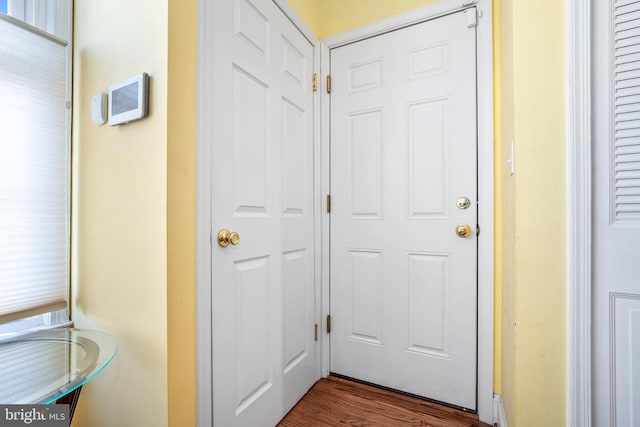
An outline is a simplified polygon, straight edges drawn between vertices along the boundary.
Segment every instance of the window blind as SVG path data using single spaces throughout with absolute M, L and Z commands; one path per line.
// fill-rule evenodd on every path
M 612 169 L 616 175 L 612 181 L 615 198 L 613 209 L 615 221 L 619 222 L 640 221 L 640 3 L 636 0 L 617 0 L 615 4 L 614 17 L 614 82 L 615 87 L 614 102 L 615 115 L 614 126 L 614 152 Z
M 66 60 L 65 43 L 37 29 L 5 15 L 0 15 L 0 112 L 0 323 L 66 308 L 69 276 L 69 144 L 67 138 L 66 77 Z

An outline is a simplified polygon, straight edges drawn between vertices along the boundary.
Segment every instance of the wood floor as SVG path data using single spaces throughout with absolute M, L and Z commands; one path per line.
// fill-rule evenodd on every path
M 397 393 L 335 377 L 319 380 L 312 388 L 277 426 L 284 427 L 349 426 L 359 427 L 380 426 L 388 427 L 397 426 L 458 427 L 489 427 L 489 425 L 479 421 L 478 416 Z

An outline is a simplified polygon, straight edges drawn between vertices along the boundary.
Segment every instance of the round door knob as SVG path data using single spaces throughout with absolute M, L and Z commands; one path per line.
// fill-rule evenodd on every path
M 219 246 L 223 247 L 227 247 L 229 244 L 233 245 L 237 245 L 240 240 L 240 235 L 236 232 L 231 232 L 226 229 L 221 229 L 217 236 Z
M 471 234 L 471 227 L 467 224 L 458 224 L 456 227 L 456 233 L 459 237 L 464 238 L 468 238 Z

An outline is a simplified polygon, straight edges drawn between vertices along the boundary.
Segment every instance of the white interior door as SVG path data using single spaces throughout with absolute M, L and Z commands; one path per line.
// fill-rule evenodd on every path
M 594 97 L 593 186 L 594 190 L 593 217 L 593 389 L 594 426 L 640 426 L 640 271 L 638 267 L 640 260 L 640 3 L 620 0 L 592 1 L 594 9 Z
M 477 208 L 476 47 L 475 8 L 467 10 L 334 49 L 331 53 L 331 190 L 332 200 L 330 240 L 331 249 L 331 372 L 476 410 L 477 304 Z M 459 224 L 470 225 L 465 237 L 457 236 L 456 229 Z
M 274 426 L 318 378 L 315 367 L 314 314 L 313 111 L 312 75 L 313 71 L 313 47 L 293 25 L 271 0 L 213 1 L 215 19 L 211 24 L 215 69 L 211 81 L 215 115 L 210 118 L 215 137 L 212 141 L 212 298 L 213 412 L 215 426 Z M 223 247 L 216 242 L 216 234 L 221 228 L 238 233 L 240 242 Z

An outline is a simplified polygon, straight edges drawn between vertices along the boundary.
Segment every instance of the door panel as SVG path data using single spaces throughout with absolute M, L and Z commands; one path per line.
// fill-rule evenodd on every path
M 350 314 L 350 332 L 349 339 L 368 343 L 381 344 L 381 323 L 382 289 L 381 276 L 383 263 L 382 262 L 383 255 L 381 251 L 349 250 L 348 254 L 349 258 L 348 295 Z
M 382 110 L 348 114 L 348 160 L 347 171 L 350 184 L 348 198 L 350 205 L 351 218 L 380 218 L 382 205 L 382 125 Z
M 313 94 L 311 90 L 313 67 L 313 47 L 270 0 L 213 1 L 215 19 L 211 28 L 215 69 L 210 81 L 214 115 L 209 118 L 217 136 L 212 140 L 212 223 L 213 237 L 212 284 L 213 402 L 214 424 L 224 426 L 274 426 L 318 378 L 314 334 L 315 315 L 314 307 L 313 140 Z M 219 246 L 214 237 L 221 228 L 239 233 L 240 239 L 237 245 Z
M 269 279 L 269 257 L 262 257 L 253 259 L 234 261 L 236 318 L 235 317 L 238 361 L 236 368 L 236 405 L 239 410 L 243 410 L 246 405 L 259 397 L 270 388 L 273 381 L 273 374 L 270 368 L 270 343 L 269 336 L 270 326 L 269 306 L 262 303 L 268 300 L 270 286 Z
M 450 302 L 448 290 L 450 286 L 449 279 L 449 260 L 447 255 L 441 255 L 413 253 L 408 255 L 409 259 L 409 351 L 448 357 L 448 325 Z
M 474 231 L 477 223 L 476 100 L 475 28 L 468 28 L 466 13 L 476 13 L 471 9 L 331 50 L 331 188 L 332 200 L 331 225 L 331 371 L 471 409 L 476 409 L 477 239 L 474 232 L 464 239 L 456 235 L 456 224 L 467 223 Z M 456 199 L 465 196 L 472 202 L 467 210 L 456 207 Z
M 630 295 L 613 294 L 611 303 L 612 313 L 612 334 L 611 338 L 614 357 L 612 361 L 613 384 L 611 400 L 613 404 L 612 411 L 616 426 L 634 426 L 640 424 L 640 294 Z
M 447 150 L 445 137 L 446 125 L 446 119 L 448 103 L 446 99 L 419 102 L 408 107 L 408 114 L 409 176 L 409 217 L 413 219 L 426 219 L 447 218 L 445 198 L 446 188 L 447 160 L 445 156 Z M 424 143 L 428 139 L 428 145 Z
M 594 120 L 593 137 L 593 289 L 592 297 L 593 353 L 593 375 L 592 400 L 594 426 L 628 426 L 640 424 L 640 275 L 638 268 L 640 249 L 640 127 L 638 114 L 640 107 L 638 84 L 640 69 L 636 36 L 640 30 L 640 3 L 620 0 L 594 1 L 593 109 Z
M 233 186 L 234 217 L 242 217 L 260 215 L 264 217 L 267 213 L 267 191 L 269 179 L 267 175 L 267 145 L 269 137 L 267 133 L 269 116 L 268 89 L 266 85 L 244 70 L 233 67 L 233 90 L 232 94 L 233 116 L 233 129 L 231 142 L 233 149 L 232 165 L 231 169 Z

